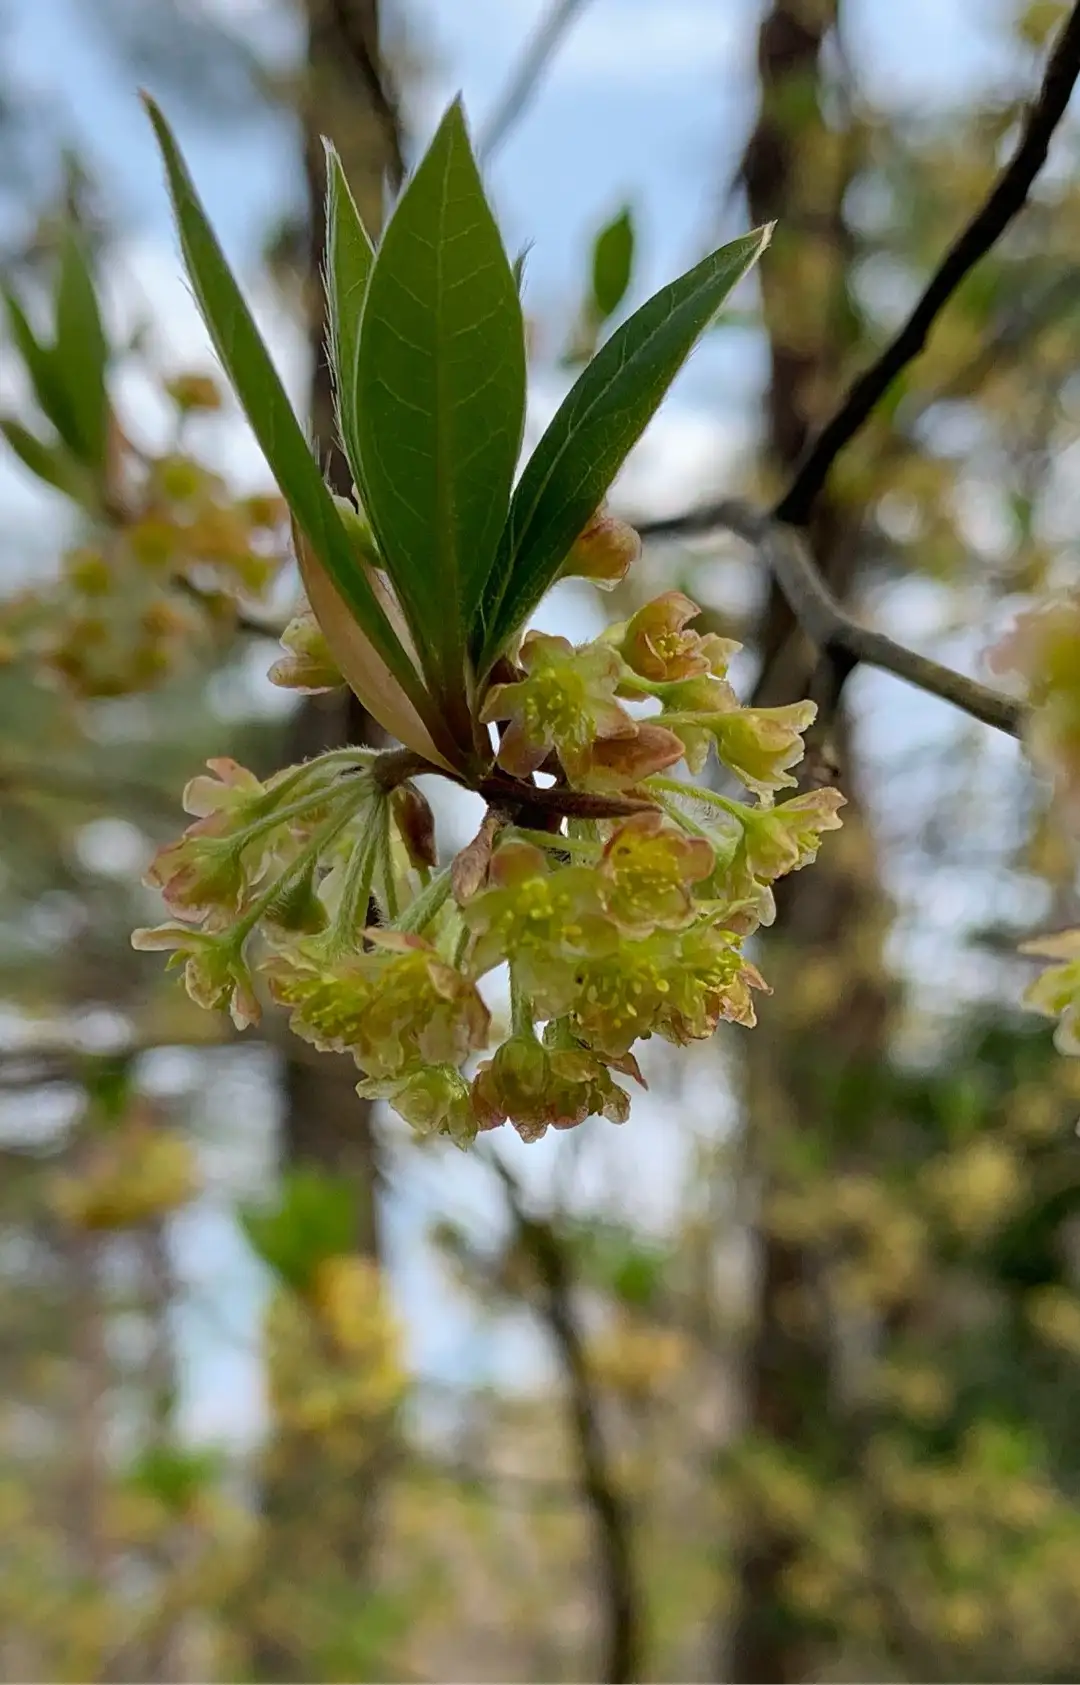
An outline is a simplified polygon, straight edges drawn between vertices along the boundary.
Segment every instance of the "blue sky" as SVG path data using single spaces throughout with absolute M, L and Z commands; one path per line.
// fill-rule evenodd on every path
M 625 200 L 634 206 L 642 243 L 637 288 L 648 291 L 738 227 L 719 215 L 749 119 L 758 0 L 592 0 L 568 36 L 539 96 L 493 165 L 491 186 L 511 248 L 532 240 L 527 303 L 543 325 L 565 321 L 576 304 L 590 233 Z M 183 283 L 156 158 L 134 92 L 102 46 L 88 0 L 14 0 L 11 48 L 16 69 L 34 98 L 65 112 L 113 195 L 126 228 L 110 306 L 118 320 L 150 315 L 166 361 L 210 365 L 205 335 Z M 687 1061 L 684 1089 L 638 1108 L 627 1132 L 592 1125 L 579 1142 L 555 1141 L 514 1152 L 515 1164 L 536 1184 L 570 1173 L 580 1199 L 603 1200 L 644 1222 L 662 1224 L 684 1165 L 687 1137 L 720 1125 L 719 1064 L 711 1054 Z M 675 510 L 724 480 L 750 427 L 762 373 L 759 349 L 738 332 L 714 335 L 692 363 L 633 461 L 623 491 L 632 506 Z M 847 44 L 868 95 L 880 102 L 932 109 L 1007 69 L 991 26 L 998 8 L 982 0 L 864 0 L 851 10 Z M 244 1431 L 257 1412 L 256 1367 L 237 1330 L 251 1329 L 259 1282 L 238 1248 L 225 1209 L 213 1207 L 179 1226 L 176 1245 L 195 1298 L 187 1323 L 192 1421 L 206 1431 Z M 214 133 L 163 90 L 201 192 L 231 256 L 254 284 L 260 318 L 299 400 L 305 377 L 302 342 L 255 278 L 258 243 L 297 172 L 293 136 L 276 122 Z M 424 1213 L 450 1200 L 483 1231 L 494 1211 L 480 1171 L 441 1152 L 405 1160 L 389 1237 L 418 1362 L 429 1375 L 459 1376 L 493 1360 L 510 1372 L 537 1359 L 528 1343 L 502 1341 L 496 1355 L 440 1289 L 417 1237 Z M 426 138 L 449 96 L 461 89 L 474 122 L 481 125 L 548 0 L 409 0 L 408 33 L 426 65 L 408 112 L 418 141 Z M 264 1168 L 271 1095 L 247 1060 L 235 1064 L 205 1123 L 208 1141 L 239 1118 L 241 1141 L 214 1161 L 224 1190 L 250 1187 Z M 56 546 L 25 479 L 0 468 L 0 495 L 25 534 L 24 563 Z M 260 480 L 262 465 L 245 431 L 232 419 L 209 429 L 206 444 L 243 479 Z M 288 41 L 274 0 L 213 0 L 223 14 L 263 38 Z M 941 738 L 940 710 L 905 693 L 904 732 Z M 863 691 L 873 735 L 896 707 L 896 687 L 867 679 Z M 137 379 L 128 379 L 124 395 L 139 424 L 153 431 L 154 405 Z M 551 407 L 558 380 L 549 374 L 537 380 L 537 413 Z M 183 1065 L 164 1060 L 155 1073 L 165 1086 L 183 1079 Z M 10 363 L 0 358 L 5 400 L 15 392 Z

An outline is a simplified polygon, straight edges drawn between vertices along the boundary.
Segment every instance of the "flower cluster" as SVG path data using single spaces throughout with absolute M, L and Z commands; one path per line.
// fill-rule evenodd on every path
M 466 1142 L 508 1121 L 526 1141 L 598 1116 L 625 1121 L 631 1100 L 619 1077 L 643 1083 L 634 1049 L 654 1036 L 680 1046 L 709 1037 L 722 1021 L 752 1026 L 763 979 L 745 951 L 746 939 L 773 915 L 772 883 L 814 859 L 823 833 L 839 826 L 840 793 L 822 789 L 777 802 L 801 756 L 813 706 L 743 708 L 727 674 L 738 645 L 691 627 L 699 609 L 681 593 L 670 591 L 585 645 L 531 631 L 476 702 L 477 726 L 498 727 L 498 746 L 475 782 L 498 786 L 479 834 L 456 860 L 437 872 L 432 812 L 407 775 L 433 768 L 413 754 L 337 751 L 263 782 L 230 761 L 217 761 L 184 792 L 194 822 L 181 839 L 158 853 L 147 880 L 162 893 L 174 923 L 135 935 L 137 946 L 171 948 L 196 1001 L 231 1011 L 238 1026 L 256 1021 L 259 976 L 297 1034 L 321 1050 L 351 1054 L 362 1073 L 360 1094 L 387 1101 L 416 1131 Z M 273 678 L 298 689 L 319 689 L 339 681 L 315 605 L 292 621 Z M 590 523 L 566 568 L 614 579 L 636 550 L 633 531 L 606 514 Z M 752 795 L 741 801 L 666 775 L 680 762 L 700 770 L 710 752 Z M 504 966 L 509 974 L 512 1019 L 507 1037 L 494 1047 L 482 982 Z M 540 771 L 553 778 L 542 830 L 536 830 Z
M 82 697 L 116 696 L 152 689 L 189 661 L 193 650 L 235 627 L 238 596 L 259 602 L 284 564 L 287 551 L 287 509 L 280 497 L 264 495 L 236 498 L 223 478 L 209 470 L 181 447 L 188 417 L 220 408 L 221 396 L 214 382 L 203 375 L 184 375 L 168 383 L 165 393 L 175 416 L 173 447 L 161 456 L 148 456 L 124 435 L 114 417 L 110 418 L 110 449 L 99 479 L 69 487 L 89 521 L 89 536 L 63 556 L 59 581 L 25 629 L 26 651 L 67 688 Z

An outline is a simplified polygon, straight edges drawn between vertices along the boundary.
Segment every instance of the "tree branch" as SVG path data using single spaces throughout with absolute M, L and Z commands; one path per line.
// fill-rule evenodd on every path
M 632 1555 L 630 1514 L 614 1477 L 583 1341 L 573 1310 L 572 1285 L 564 1252 L 550 1223 L 528 1215 L 523 1206 L 517 1182 L 503 1163 L 493 1156 L 490 1161 L 504 1184 L 521 1243 L 531 1257 L 544 1294 L 543 1315 L 565 1371 L 569 1394 L 570 1414 L 579 1455 L 582 1496 L 595 1517 L 603 1573 L 607 1622 L 606 1654 L 600 1676 L 611 1685 L 619 1685 L 640 1676 L 643 1661 L 642 1598 Z
M 556 0 L 525 48 L 520 64 L 515 68 L 481 131 L 477 147 L 479 160 L 486 165 L 505 141 L 514 125 L 522 116 L 565 34 L 589 0 Z
M 720 499 L 674 517 L 637 524 L 643 539 L 690 537 L 728 528 L 756 547 L 781 588 L 802 629 L 816 645 L 821 658 L 814 680 L 825 704 L 834 704 L 850 671 L 860 662 L 875 666 L 949 702 L 979 720 L 1013 736 L 1020 735 L 1024 711 L 1019 704 L 858 624 L 840 607 L 793 529 L 804 524 L 837 456 L 851 442 L 899 374 L 919 355 L 939 314 L 980 259 L 987 254 L 1025 204 L 1080 75 L 1080 0 L 1076 1 L 1049 58 L 1038 95 L 1028 111 L 1017 148 L 979 210 L 951 246 L 905 324 L 873 364 L 853 383 L 840 407 L 811 444 L 787 491 L 767 517 L 731 499 Z
M 355 10 L 351 0 L 326 0 L 337 38 L 346 46 L 351 64 L 355 70 L 375 116 L 383 132 L 391 187 L 395 192 L 401 188 L 405 175 L 403 126 L 398 106 L 385 77 L 377 39 L 370 39 L 366 21 Z
M 812 442 L 790 486 L 773 511 L 778 519 L 798 525 L 804 524 L 837 456 L 849 444 L 898 375 L 923 349 L 935 320 L 974 267 L 990 250 L 1027 201 L 1028 194 L 1046 158 L 1051 139 L 1066 110 L 1080 71 L 1080 0 L 1076 2 L 1049 58 L 1039 93 L 1029 109 L 1016 150 L 998 178 L 988 197 L 946 254 L 905 324 L 877 359 L 853 384 L 838 410 Z
M 670 533 L 725 528 L 755 547 L 784 594 L 801 628 L 834 670 L 830 677 L 824 674 L 819 663 L 819 682 L 837 691 L 855 665 L 864 664 L 878 668 L 952 704 L 970 716 L 1016 738 L 1021 734 L 1024 711 L 1019 703 L 862 625 L 849 616 L 832 594 L 796 529 L 731 498 L 711 505 L 697 517 L 708 522 L 708 527 L 687 526 L 685 517 L 672 521 L 652 523 L 638 529 L 650 537 Z M 815 697 L 823 708 L 836 697 Z

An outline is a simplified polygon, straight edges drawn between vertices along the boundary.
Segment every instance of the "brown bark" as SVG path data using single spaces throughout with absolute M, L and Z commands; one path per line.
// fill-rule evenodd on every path
M 883 906 L 872 846 L 858 807 L 847 722 L 841 712 L 832 735 L 846 796 L 845 829 L 814 867 L 782 884 L 776 928 L 766 936 L 763 967 L 775 990 L 747 1047 L 748 1168 L 762 1206 L 756 1235 L 757 1279 L 745 1379 L 746 1430 L 823 1469 L 829 1457 L 832 1344 L 813 1248 L 769 1233 L 768 1200 L 792 1140 L 828 1137 L 829 1119 L 815 1095 L 828 1068 L 874 1058 L 881 1048 L 889 1002 L 879 961 Z M 744 160 L 744 182 L 754 223 L 779 218 L 775 241 L 761 273 L 771 364 L 767 403 L 767 449 L 773 468 L 788 475 L 841 390 L 847 331 L 845 276 L 853 244 L 840 209 L 852 158 L 824 122 L 821 103 L 823 45 L 836 21 L 838 0 L 774 0 L 761 25 L 759 40 L 760 109 Z M 736 1610 L 722 1641 L 721 1676 L 746 1683 L 806 1679 L 814 1668 L 810 1632 L 786 1596 L 787 1573 L 800 1548 L 797 1534 L 759 1515 L 747 1516 L 738 1545 Z M 763 662 L 755 699 L 762 706 L 789 702 L 807 694 L 812 654 L 778 589 L 771 587 L 758 638 Z M 857 528 L 849 513 L 823 501 L 815 507 L 808 534 L 817 562 L 839 598 L 849 593 L 857 561 Z
M 357 1442 L 355 1456 L 334 1455 L 315 1438 L 279 1428 L 267 1455 L 263 1492 L 265 1549 L 247 1597 L 254 1677 L 281 1681 L 324 1676 L 321 1646 L 331 1642 L 320 1611 L 320 1598 L 332 1581 L 358 1611 L 370 1576 L 378 1489 L 390 1447 L 383 1437 Z M 382 220 L 385 178 L 397 171 L 398 139 L 372 86 L 380 88 L 378 0 L 307 0 L 307 57 L 300 98 L 308 204 L 308 261 L 303 283 L 308 308 L 311 359 L 310 418 L 313 439 L 331 485 L 339 494 L 351 493 L 351 475 L 337 443 L 321 280 L 325 243 L 323 135 L 335 143 L 363 220 L 374 236 Z M 349 1058 L 318 1054 L 298 1042 L 284 1064 L 283 1168 L 312 1167 L 350 1179 L 356 1195 L 355 1244 L 360 1253 L 378 1262 L 381 1253 L 378 1219 L 378 1152 L 370 1104 L 356 1096 L 357 1070 Z M 378 730 L 351 694 L 311 697 L 297 713 L 285 752 L 290 763 L 347 743 L 379 741 Z
M 363 59 L 378 73 L 379 0 L 308 0 L 308 57 L 301 97 L 309 223 L 309 260 L 305 286 L 309 303 L 311 360 L 310 419 L 318 453 L 337 492 L 351 492 L 350 474 L 335 438 L 333 386 L 326 351 L 326 327 L 320 278 L 325 244 L 323 134 L 336 144 L 361 215 L 370 231 L 376 231 L 382 219 L 384 180 L 394 161 L 397 142 L 373 102 Z M 313 1060 L 305 1049 L 286 1061 L 283 1154 L 285 1165 L 311 1164 L 353 1180 L 357 1197 L 357 1246 L 372 1258 L 379 1255 L 377 1212 L 377 1155 L 370 1106 L 355 1095 L 356 1071 L 350 1059 L 325 1056 Z M 297 715 L 287 752 L 291 762 L 349 742 L 373 742 L 373 724 L 352 695 L 309 699 Z

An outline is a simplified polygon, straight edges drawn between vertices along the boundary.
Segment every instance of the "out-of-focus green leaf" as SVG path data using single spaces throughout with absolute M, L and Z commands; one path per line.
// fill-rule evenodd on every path
M 62 444 L 55 444 L 42 440 L 14 418 L 2 418 L 0 422 L 0 430 L 12 450 L 28 470 L 45 483 L 74 500 L 83 503 L 93 498 L 93 484 L 83 467 Z
M 355 1245 L 355 1198 L 348 1182 L 316 1170 L 295 1170 L 287 1176 L 276 1204 L 262 1208 L 246 1206 L 239 1210 L 239 1222 L 252 1249 L 281 1280 L 299 1292 L 307 1291 L 317 1267 L 328 1258 L 350 1253 Z
M 602 323 L 615 313 L 628 291 L 632 275 L 635 245 L 635 235 L 631 210 L 627 205 L 602 229 L 595 240 L 592 257 L 592 305 L 596 320 Z
M 0 294 L 3 298 L 12 340 L 25 368 L 39 406 L 69 450 L 82 459 L 82 438 L 55 351 L 38 340 L 18 298 L 9 290 L 3 289 Z
M 80 443 L 82 460 L 98 471 L 105 465 L 108 431 L 108 400 L 106 382 L 109 351 L 91 271 L 74 231 L 68 230 L 62 244 L 55 297 L 56 341 L 54 356 L 59 376 L 63 382 Z

